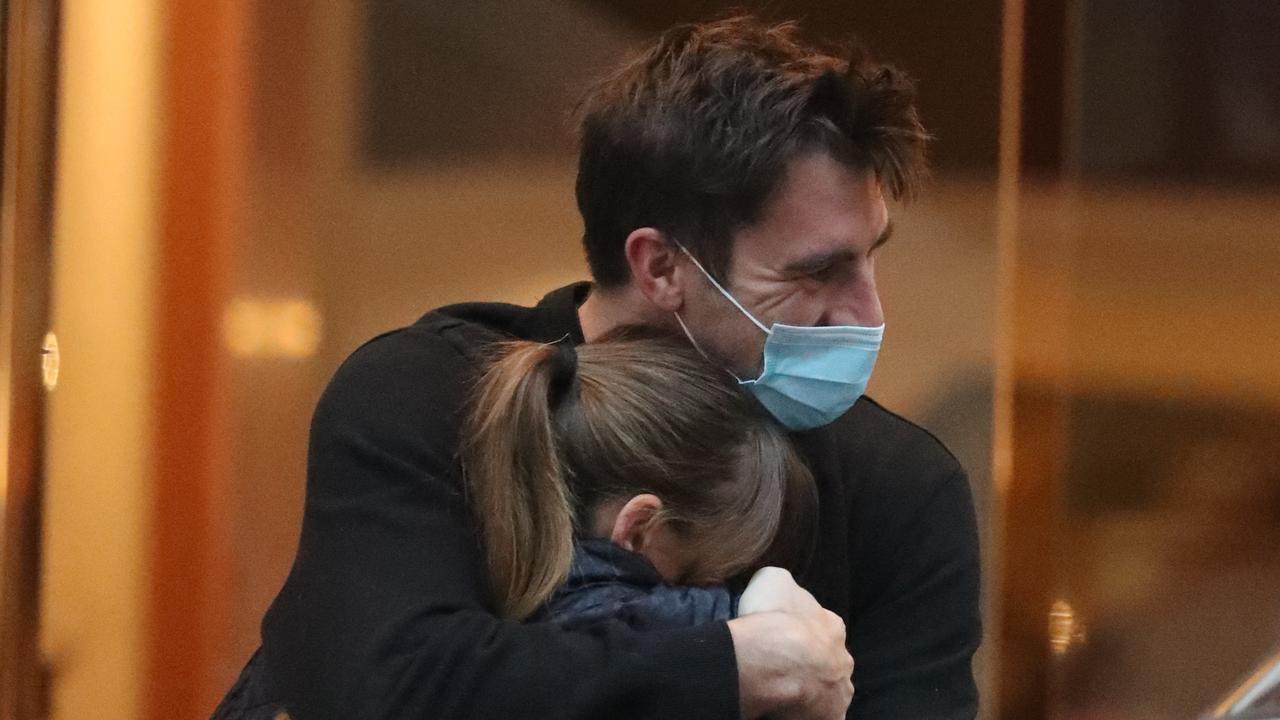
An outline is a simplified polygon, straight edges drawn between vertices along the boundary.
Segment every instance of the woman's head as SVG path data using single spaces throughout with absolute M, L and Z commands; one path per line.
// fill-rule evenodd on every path
M 507 344 L 481 380 L 474 397 L 463 448 L 463 461 L 473 508 L 483 533 L 489 568 L 506 615 L 520 618 L 535 610 L 563 580 L 569 569 L 574 532 L 607 536 L 648 556 L 671 580 L 720 580 L 750 566 L 773 548 L 782 516 L 799 528 L 812 511 L 812 479 L 781 430 L 769 421 L 729 375 L 709 364 L 683 340 L 630 327 L 582 347 L 521 342 Z

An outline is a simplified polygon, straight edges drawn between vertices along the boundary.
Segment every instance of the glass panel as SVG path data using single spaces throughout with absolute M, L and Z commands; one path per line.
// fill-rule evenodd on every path
M 1001 679 L 1018 689 L 1004 717 L 1129 718 L 1197 717 L 1232 690 L 1239 678 L 1280 643 L 1280 374 L 1274 359 L 1280 356 L 1280 243 L 1276 242 L 1280 164 L 1275 138 L 1280 122 L 1280 76 L 1262 69 L 1280 65 L 1280 16 L 1274 3 L 1123 2 L 1077 2 L 1068 7 L 1065 153 L 1059 175 L 1027 179 L 1021 190 L 1015 313 L 1017 317 L 1014 475 L 1009 510 L 1014 543 L 1007 602 L 1022 608 L 1023 632 L 1007 640 L 1032 667 L 1023 677 L 1007 664 Z

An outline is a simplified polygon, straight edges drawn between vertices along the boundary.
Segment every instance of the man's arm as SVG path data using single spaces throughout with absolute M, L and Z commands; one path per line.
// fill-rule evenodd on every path
M 459 416 L 470 364 L 434 331 L 416 327 L 373 340 L 344 363 L 322 397 L 313 422 L 302 536 L 291 575 L 263 622 L 263 657 L 273 692 L 296 718 L 634 718 L 675 717 L 738 718 L 739 695 L 753 707 L 778 707 L 772 698 L 761 706 L 763 693 L 778 693 L 776 678 L 797 678 L 800 690 L 810 689 L 801 674 L 819 663 L 817 630 L 789 617 L 782 618 L 794 654 L 810 662 L 785 664 L 753 650 L 770 640 L 761 632 L 732 635 L 726 623 L 644 634 L 617 625 L 585 633 L 567 632 L 548 625 L 521 625 L 496 619 L 478 541 L 465 504 L 455 460 Z M 745 662 L 735 662 L 735 652 L 745 651 Z
M 567 633 L 550 626 L 524 626 L 496 619 L 478 542 L 465 504 L 456 467 L 457 425 L 471 367 L 454 348 L 431 330 L 415 327 L 382 337 L 361 348 L 340 369 L 319 402 L 312 427 L 306 503 L 299 551 L 288 581 L 263 622 L 264 657 L 278 694 L 297 718 L 563 718 L 675 716 L 691 707 L 711 718 L 736 718 L 737 687 L 732 638 L 723 623 L 656 635 L 611 628 L 592 634 Z

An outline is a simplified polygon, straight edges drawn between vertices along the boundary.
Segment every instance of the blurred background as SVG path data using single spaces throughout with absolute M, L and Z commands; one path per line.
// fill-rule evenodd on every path
M 572 189 L 575 159 L 570 111 L 587 82 L 673 23 L 719 15 L 730 3 L 663 0 L 505 0 L 321 3 L 293 0 L 5 0 L 3 11 L 3 177 L 0 183 L 0 498 L 4 501 L 0 718 L 205 718 L 257 643 L 258 621 L 286 575 L 298 537 L 309 413 L 333 369 L 364 340 L 447 302 L 481 299 L 525 303 L 586 274 Z M 918 78 L 923 117 L 936 136 L 933 179 L 920 201 L 893 210 L 898 230 L 878 262 L 889 332 L 869 393 L 939 435 L 969 468 L 983 536 L 986 638 L 976 666 L 986 718 L 1196 718 L 1280 643 L 1280 96 L 1280 4 L 1270 0 L 990 0 L 913 2 L 772 1 L 757 10 L 768 18 L 797 18 L 812 36 L 839 40 L 853 33 Z

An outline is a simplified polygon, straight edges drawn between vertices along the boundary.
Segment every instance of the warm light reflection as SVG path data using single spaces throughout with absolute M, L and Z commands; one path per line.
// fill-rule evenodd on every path
M 320 343 L 323 319 L 313 303 L 302 299 L 269 300 L 238 298 L 231 302 L 223 316 L 223 329 L 224 341 L 234 356 L 245 358 L 306 358 L 314 355 Z
M 53 391 L 57 387 L 60 368 L 60 353 L 56 335 L 52 332 L 48 332 L 45 337 L 42 346 L 42 373 L 43 385 L 47 391 Z
M 1053 603 L 1049 617 L 1049 645 L 1054 654 L 1058 656 L 1064 655 L 1072 646 L 1083 643 L 1085 636 L 1084 628 L 1077 616 L 1073 607 L 1068 601 L 1059 599 Z

